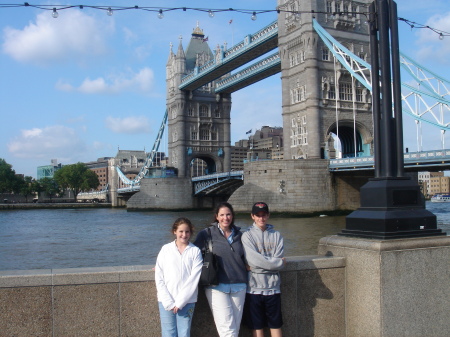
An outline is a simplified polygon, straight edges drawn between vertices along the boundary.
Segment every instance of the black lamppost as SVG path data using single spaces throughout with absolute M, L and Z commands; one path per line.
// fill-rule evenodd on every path
M 409 177 L 404 176 L 403 142 L 400 67 L 398 31 L 397 4 L 392 0 L 375 0 L 369 7 L 370 40 L 372 75 L 373 118 L 374 124 L 374 146 L 375 178 L 370 179 L 360 190 L 360 208 L 346 217 L 346 228 L 338 235 L 367 238 L 384 239 L 389 239 L 445 235 L 441 230 L 437 228 L 436 216 L 425 208 L 425 201 L 418 184 Z

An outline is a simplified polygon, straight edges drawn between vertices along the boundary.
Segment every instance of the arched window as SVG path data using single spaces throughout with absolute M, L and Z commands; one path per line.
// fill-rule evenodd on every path
M 206 105 L 202 105 L 200 106 L 199 115 L 201 117 L 207 117 L 209 116 L 208 111 L 208 107 Z
M 210 131 L 207 129 L 200 129 L 200 140 L 210 140 Z

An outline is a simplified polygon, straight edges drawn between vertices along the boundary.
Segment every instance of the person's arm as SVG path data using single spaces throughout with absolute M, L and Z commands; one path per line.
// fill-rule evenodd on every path
M 166 254 L 162 248 L 158 255 L 155 267 L 155 282 L 159 298 L 163 306 L 166 310 L 170 310 L 175 306 L 174 300 L 168 290 L 164 278 L 164 264 L 165 266 L 164 260 L 165 254 Z
M 201 250 L 205 249 L 204 248 L 206 237 L 206 230 L 203 230 L 198 233 L 196 238 L 194 242 L 192 243 L 196 246 Z
M 246 232 L 242 236 L 242 242 L 244 247 L 245 255 L 248 264 L 253 272 L 263 273 L 266 272 L 281 270 L 284 266 L 284 262 L 283 257 L 278 254 L 283 254 L 284 249 L 283 246 L 283 239 L 279 240 L 276 250 L 276 255 L 272 257 L 270 256 L 265 256 L 259 252 L 256 245 L 251 238 L 251 234 Z
M 177 296 L 175 299 L 175 306 L 181 310 L 188 302 L 188 301 L 197 289 L 202 268 L 203 261 L 200 249 L 196 247 L 191 248 L 196 251 L 194 253 L 194 258 L 192 263 L 191 272 L 188 278 L 184 283 Z

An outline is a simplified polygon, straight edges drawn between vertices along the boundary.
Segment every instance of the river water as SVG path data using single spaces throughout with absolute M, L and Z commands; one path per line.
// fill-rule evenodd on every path
M 189 217 L 198 231 L 210 222 L 213 212 L 202 211 L 182 212 L 128 212 L 124 209 L 104 209 L 58 209 L 26 210 L 8 210 L 0 211 L 0 270 L 54 269 L 61 268 L 94 267 L 138 265 L 151 265 L 155 263 L 157 255 L 162 245 L 174 239 L 169 230 L 175 219 L 181 216 Z M 292 256 L 316 254 L 319 238 L 340 232 L 345 226 L 345 216 L 326 216 L 324 217 L 294 218 L 272 218 L 268 221 L 283 235 L 285 242 L 285 256 Z M 440 204 L 427 202 L 427 208 L 437 216 L 439 228 L 450 234 L 450 204 Z M 238 216 L 235 223 L 244 229 L 250 226 L 252 222 L 250 216 Z

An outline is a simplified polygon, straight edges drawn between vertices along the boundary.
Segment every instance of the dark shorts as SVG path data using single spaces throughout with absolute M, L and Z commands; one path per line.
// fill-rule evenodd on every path
M 268 327 L 272 329 L 277 329 L 281 328 L 283 324 L 281 310 L 281 294 L 268 295 L 250 294 L 247 293 L 244 308 L 244 323 L 251 329 L 263 329 L 264 327 Z

